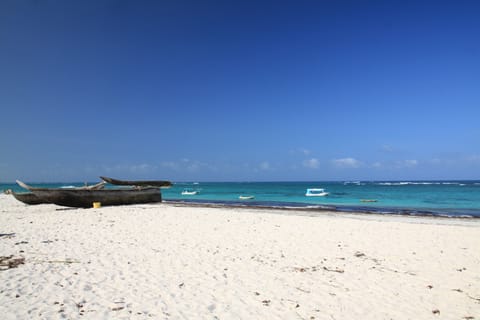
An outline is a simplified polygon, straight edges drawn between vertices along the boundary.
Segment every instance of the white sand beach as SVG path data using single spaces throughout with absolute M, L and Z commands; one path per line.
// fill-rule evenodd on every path
M 69 209 L 52 205 L 27 206 L 6 195 L 0 195 L 0 256 L 5 257 L 0 272 L 0 313 L 2 319 L 480 319 L 480 220 L 328 213 L 324 212 L 310 217 L 303 212 L 251 209 L 194 207 L 167 204 L 103 207 L 96 209 Z M 6 264 L 16 258 L 24 258 L 24 263 L 10 269 Z

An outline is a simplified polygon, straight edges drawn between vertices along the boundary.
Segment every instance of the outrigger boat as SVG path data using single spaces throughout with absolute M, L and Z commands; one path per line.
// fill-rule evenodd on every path
M 74 187 L 62 188 L 60 189 L 69 190 L 98 190 L 103 189 L 106 183 L 107 182 L 102 181 L 98 183 L 93 185 L 87 185 L 78 187 Z M 31 191 L 33 190 L 37 190 L 48 189 L 55 190 L 57 189 L 51 188 L 46 188 L 36 187 L 30 186 L 22 182 L 23 181 L 16 180 L 17 184 L 26 189 Z
M 101 179 L 113 185 L 131 186 L 150 187 L 171 187 L 172 185 L 173 184 L 169 181 L 157 180 L 136 180 L 132 181 L 115 179 L 107 177 L 100 176 Z
M 17 200 L 29 205 L 35 205 L 39 204 L 48 203 L 37 196 L 32 192 L 22 192 L 18 193 L 11 190 L 8 190 L 4 193 L 8 194 L 12 194 Z M 102 181 L 102 182 L 98 183 L 94 185 L 68 188 L 63 188 L 61 189 L 78 190 L 98 190 L 103 188 L 106 183 Z M 22 182 L 17 180 L 17 183 L 24 188 L 28 190 L 27 185 Z M 28 186 L 33 190 L 38 189 L 43 189 L 41 188 Z
M 18 184 L 30 191 L 44 203 L 51 203 L 63 206 L 72 207 L 88 208 L 92 206 L 94 202 L 99 202 L 103 206 L 125 205 L 134 204 L 151 203 L 162 202 L 162 197 L 159 187 L 145 187 L 137 186 L 130 189 L 96 189 L 90 188 L 86 189 L 44 188 L 39 188 L 30 186 L 22 182 L 17 180 Z M 104 182 L 101 183 L 103 187 Z

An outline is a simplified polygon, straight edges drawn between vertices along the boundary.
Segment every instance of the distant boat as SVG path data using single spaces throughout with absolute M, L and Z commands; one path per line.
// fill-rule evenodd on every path
M 367 202 L 365 203 L 372 202 L 378 202 L 378 200 L 376 199 L 362 199 L 359 201 L 363 202 Z
M 126 205 L 131 204 L 152 203 L 161 202 L 162 200 L 160 189 L 155 187 L 151 187 L 145 188 L 137 187 L 129 189 L 86 189 L 44 188 L 32 187 L 20 181 L 17 181 L 18 184 L 30 191 L 44 203 L 51 203 L 63 206 L 82 208 L 91 208 L 94 202 L 100 202 L 102 206 Z
M 239 198 L 241 200 L 250 200 L 256 198 L 252 195 L 240 195 Z
M 183 195 L 197 195 L 199 192 L 200 191 L 189 189 L 185 189 L 180 193 Z
M 305 196 L 326 196 L 330 193 L 326 192 L 323 188 L 310 188 L 308 189 L 307 190 Z

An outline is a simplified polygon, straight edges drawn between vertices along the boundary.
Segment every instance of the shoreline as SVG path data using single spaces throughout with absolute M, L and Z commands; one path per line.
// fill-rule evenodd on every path
M 23 264 L 1 271 L 0 311 L 4 319 L 109 319 L 113 318 L 152 319 L 444 319 L 478 319 L 480 307 L 480 279 L 477 271 L 480 260 L 480 220 L 326 212 L 312 215 L 308 212 L 295 210 L 197 206 L 167 203 L 81 209 L 60 207 L 48 204 L 27 206 L 8 196 L 0 196 L 0 256 L 26 259 Z
M 362 214 L 370 214 L 386 216 L 401 216 L 424 217 L 463 219 L 480 219 L 480 211 L 477 215 L 465 213 L 454 214 L 446 212 L 437 211 L 422 209 L 396 208 L 376 207 L 368 207 L 341 205 L 336 206 L 330 205 L 317 205 L 298 203 L 279 203 L 276 205 L 266 202 L 254 202 L 225 201 L 185 199 L 171 199 L 162 201 L 166 203 L 197 207 L 228 208 L 249 208 L 265 210 L 281 210 L 294 211 L 317 212 L 332 212 L 339 213 Z M 473 214 L 477 214 L 476 210 Z

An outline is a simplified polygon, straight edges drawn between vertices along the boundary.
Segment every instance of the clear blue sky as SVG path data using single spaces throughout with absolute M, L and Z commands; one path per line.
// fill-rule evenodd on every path
M 26 181 L 91 181 L 102 175 L 124 178 L 169 179 L 175 181 L 220 181 L 424 179 L 480 179 L 480 1 L 120 1 L 63 1 L 5 0 L 0 2 L 0 182 L 22 179 Z

